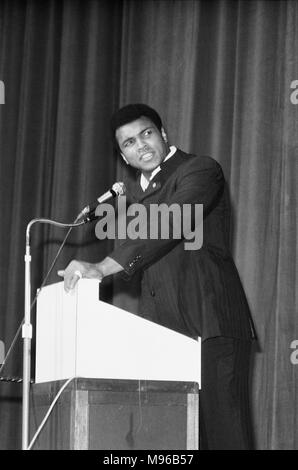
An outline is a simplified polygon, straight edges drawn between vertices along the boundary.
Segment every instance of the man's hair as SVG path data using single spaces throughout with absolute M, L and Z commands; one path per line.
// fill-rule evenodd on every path
M 158 113 L 152 108 L 145 104 L 130 104 L 121 108 L 113 114 L 110 124 L 111 129 L 111 133 L 113 141 L 117 149 L 119 149 L 117 141 L 115 135 L 117 129 L 122 126 L 129 123 L 134 121 L 142 117 L 146 117 L 150 119 L 156 126 L 161 133 L 162 122 L 160 117 Z

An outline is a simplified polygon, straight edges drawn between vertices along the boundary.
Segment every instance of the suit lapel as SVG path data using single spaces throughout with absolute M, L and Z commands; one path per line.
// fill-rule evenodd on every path
M 171 158 L 164 162 L 160 166 L 160 170 L 154 177 L 150 182 L 146 190 L 143 191 L 140 184 L 140 179 L 141 175 L 139 171 L 136 180 L 129 185 L 128 191 L 133 203 L 134 202 L 140 202 L 144 200 L 144 199 L 158 191 L 164 184 L 173 172 L 184 162 L 188 155 L 180 150 L 178 148 L 175 154 Z

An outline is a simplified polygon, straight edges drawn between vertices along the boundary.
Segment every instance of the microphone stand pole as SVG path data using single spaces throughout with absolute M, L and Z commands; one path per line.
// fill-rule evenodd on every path
M 31 312 L 31 264 L 30 241 L 30 230 L 32 225 L 36 222 L 54 224 L 52 225 L 63 227 L 74 227 L 85 224 L 88 220 L 87 219 L 80 222 L 78 222 L 80 216 L 78 216 L 73 224 L 64 224 L 48 219 L 34 219 L 29 222 L 26 231 L 26 248 L 24 260 L 25 260 L 25 293 L 24 310 L 25 308 L 24 321 L 22 327 L 23 349 L 23 371 L 22 394 L 22 450 L 28 450 L 29 432 L 29 403 L 30 385 L 31 377 L 30 373 L 31 369 L 31 345 L 32 335 Z
M 22 327 L 23 349 L 23 371 L 22 394 L 22 450 L 27 450 L 28 446 L 29 428 L 29 399 L 30 387 L 31 353 L 32 326 L 31 323 L 31 272 L 30 268 L 31 264 L 30 243 L 30 227 L 34 221 L 32 221 L 27 225 L 26 236 L 25 267 L 25 302 L 24 306 L 25 310 L 24 322 Z

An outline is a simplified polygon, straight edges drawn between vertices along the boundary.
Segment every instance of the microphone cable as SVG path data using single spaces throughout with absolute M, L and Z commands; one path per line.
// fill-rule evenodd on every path
M 73 380 L 77 378 L 78 377 L 70 377 L 70 378 L 66 380 L 57 393 L 52 402 L 49 408 L 37 430 L 31 440 L 31 441 L 28 446 L 27 450 L 31 450 L 36 440 L 40 434 L 48 419 L 54 407 L 62 393 L 65 389 Z
M 41 286 L 37 291 L 33 300 L 30 306 L 30 312 L 35 304 L 37 300 L 39 294 L 43 287 L 44 287 L 47 280 L 54 267 L 59 256 L 73 228 L 79 226 L 83 225 L 89 221 L 84 219 L 80 223 L 79 221 L 82 216 L 78 215 L 72 224 L 65 224 L 49 219 L 34 219 L 30 222 L 35 222 L 48 223 L 52 225 L 63 227 L 69 227 L 69 228 L 62 242 L 46 275 L 42 282 Z M 1 377 L 1 374 L 12 351 L 22 329 L 22 326 L 24 322 L 24 317 L 19 326 L 8 350 L 3 360 L 0 370 L 0 381 L 11 381 L 4 377 Z M 21 383 L 22 379 L 16 378 L 18 379 L 12 382 Z M 32 380 L 31 383 L 35 383 Z

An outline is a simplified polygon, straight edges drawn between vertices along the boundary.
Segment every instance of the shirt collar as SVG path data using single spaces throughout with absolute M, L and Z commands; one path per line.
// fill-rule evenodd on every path
M 159 166 L 153 170 L 149 179 L 149 182 L 148 179 L 142 173 L 140 179 L 140 184 L 144 192 L 146 190 L 149 185 L 150 182 L 157 173 L 161 170 L 160 166 Z M 163 161 L 164 162 L 171 158 L 175 153 L 177 150 L 178 149 L 174 146 L 170 146 L 170 151 L 167 155 Z

